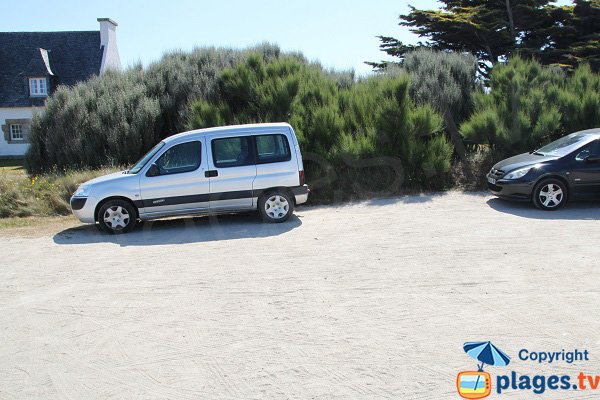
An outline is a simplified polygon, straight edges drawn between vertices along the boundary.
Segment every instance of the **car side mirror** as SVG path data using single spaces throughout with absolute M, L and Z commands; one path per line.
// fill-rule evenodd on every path
M 153 163 L 148 170 L 146 174 L 147 177 L 152 177 L 161 175 L 160 174 L 160 170 L 157 164 Z
M 585 159 L 586 162 L 596 162 L 600 161 L 600 156 L 596 155 L 589 155 L 591 156 L 587 156 Z

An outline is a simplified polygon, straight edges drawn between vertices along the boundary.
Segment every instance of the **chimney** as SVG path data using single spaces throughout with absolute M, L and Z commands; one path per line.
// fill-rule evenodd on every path
M 100 44 L 103 50 L 102 60 L 100 70 L 100 74 L 103 74 L 106 70 L 111 69 L 121 70 L 121 64 L 116 39 L 116 31 L 117 23 L 109 18 L 98 18 L 97 20 L 100 25 Z

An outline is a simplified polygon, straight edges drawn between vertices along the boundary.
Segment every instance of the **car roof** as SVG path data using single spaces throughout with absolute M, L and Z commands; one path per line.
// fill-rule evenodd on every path
M 162 140 L 166 143 L 182 140 L 199 135 L 204 135 L 235 132 L 247 132 L 260 131 L 264 132 L 275 131 L 281 131 L 282 127 L 291 130 L 291 126 L 287 123 L 280 122 L 276 123 L 268 123 L 248 124 L 224 126 L 207 128 L 188 131 L 170 136 Z
M 591 129 L 583 130 L 575 132 L 572 133 L 575 134 L 590 136 L 595 138 L 600 137 L 600 128 L 593 128 Z

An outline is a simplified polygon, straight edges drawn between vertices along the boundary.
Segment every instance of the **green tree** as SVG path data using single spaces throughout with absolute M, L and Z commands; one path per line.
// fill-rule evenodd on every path
M 459 129 L 466 139 L 474 143 L 490 145 L 498 157 L 507 156 L 534 149 L 549 141 L 571 132 L 600 126 L 600 75 L 593 73 L 587 65 L 580 66 L 573 73 L 568 75 L 560 69 L 542 66 L 538 62 L 514 57 L 507 65 L 499 64 L 492 70 L 489 93 L 477 93 L 474 98 L 474 113 Z
M 572 67 L 577 65 L 582 61 L 597 60 L 599 54 L 598 39 L 600 32 L 600 24 L 598 24 L 599 0 L 576 0 L 573 6 L 560 7 L 550 4 L 552 0 L 442 0 L 443 6 L 440 10 L 422 10 L 412 7 L 410 13 L 400 16 L 400 25 L 408 27 L 426 41 L 415 45 L 407 45 L 392 37 L 381 36 L 381 50 L 392 56 L 397 57 L 402 61 L 407 52 L 418 47 L 427 47 L 439 50 L 448 50 L 473 53 L 478 58 L 480 71 L 486 79 L 495 64 L 506 60 L 515 52 L 524 57 L 536 57 L 546 64 L 560 64 Z M 386 63 L 368 63 L 376 67 L 383 67 Z M 596 68 L 596 61 L 592 61 L 592 67 Z
M 589 64 L 593 71 L 600 72 L 600 0 L 574 0 L 574 6 L 556 7 L 552 13 L 552 20 L 556 22 L 553 27 L 547 30 L 549 41 L 544 48 L 529 49 L 533 55 L 537 55 L 540 61 L 545 64 L 555 64 L 565 68 L 571 69 L 583 63 Z

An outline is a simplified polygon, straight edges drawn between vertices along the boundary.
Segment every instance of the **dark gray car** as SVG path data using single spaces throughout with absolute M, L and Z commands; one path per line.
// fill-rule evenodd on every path
M 595 128 L 574 133 L 561 138 L 537 150 L 511 157 L 496 164 L 487 175 L 488 187 L 493 194 L 501 198 L 520 201 L 531 201 L 539 208 L 545 210 L 555 210 L 561 207 L 570 199 L 585 198 L 600 198 L 600 128 Z

